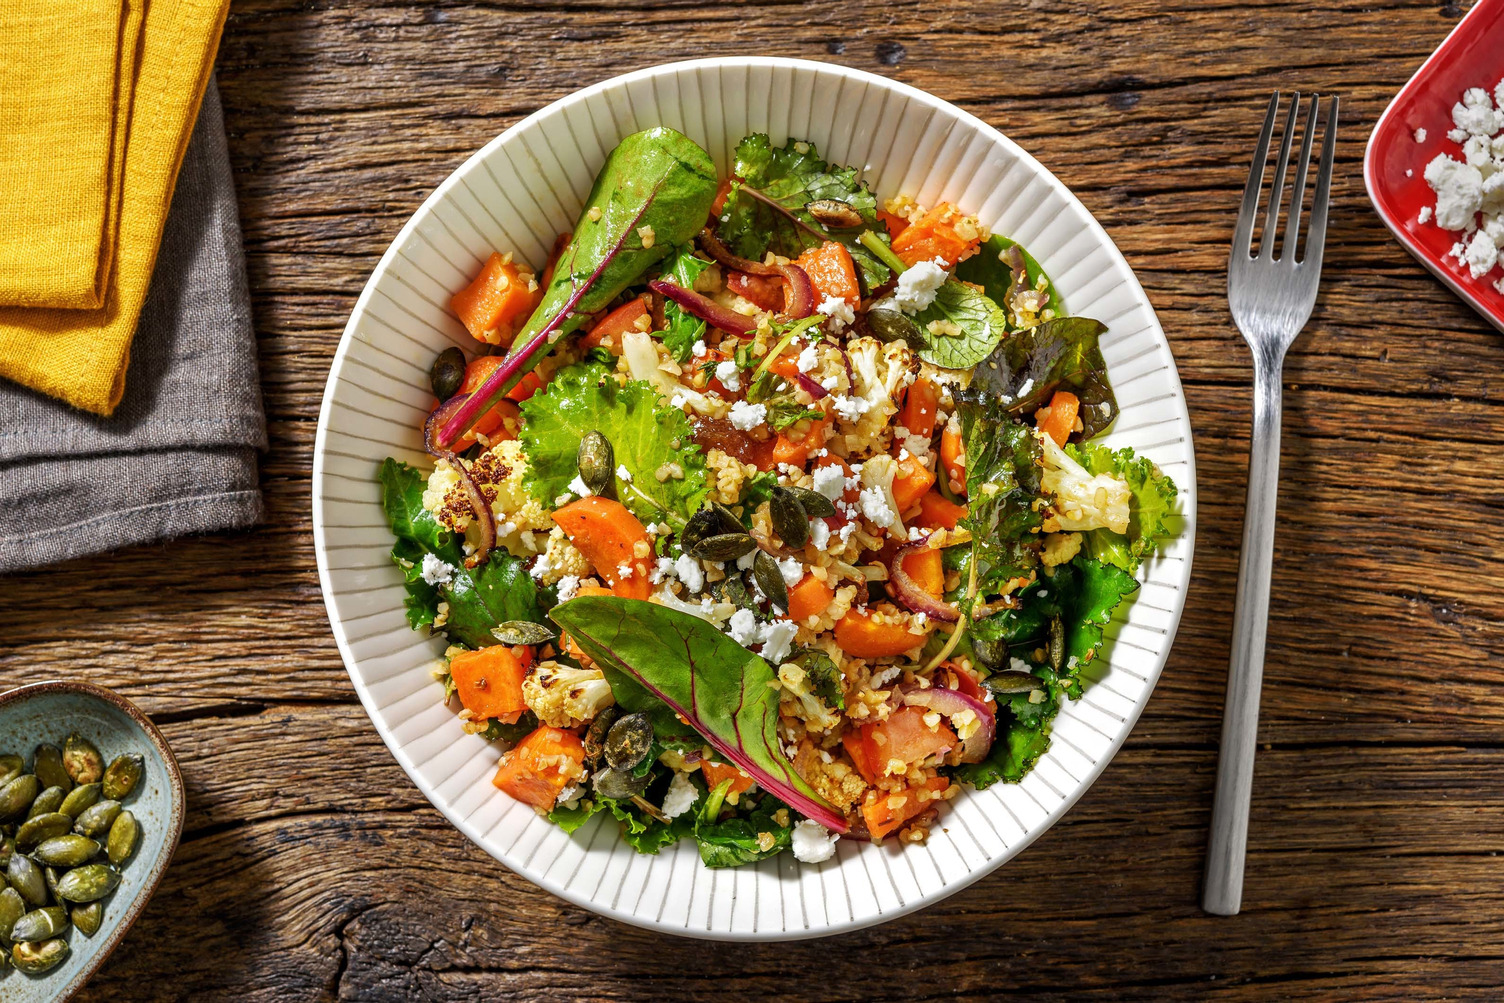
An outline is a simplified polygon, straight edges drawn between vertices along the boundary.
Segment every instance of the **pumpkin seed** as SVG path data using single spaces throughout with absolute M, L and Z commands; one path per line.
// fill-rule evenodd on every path
M 25 914 L 14 924 L 11 934 L 11 940 L 18 942 L 31 942 L 47 940 L 60 934 L 67 926 L 69 922 L 67 914 L 63 908 L 54 906 L 36 909 Z
M 22 818 L 42 789 L 42 784 L 36 776 L 31 774 L 22 774 L 0 788 L 0 821 L 7 821 Z
M 770 515 L 773 528 L 785 545 L 793 550 L 801 548 L 808 542 L 810 535 L 808 517 L 799 499 L 785 488 L 775 486 L 770 499 Z
M 20 826 L 15 837 L 17 848 L 23 853 L 28 852 L 47 840 L 70 833 L 73 828 L 73 818 L 57 811 L 32 817 Z
M 24 773 L 24 758 L 18 755 L 9 753 L 0 755 L 0 785 L 7 783 Z
M 67 793 L 62 786 L 52 786 L 44 789 L 34 800 L 28 812 L 28 819 L 41 815 L 58 811 Z
M 504 622 L 492 629 L 491 634 L 503 645 L 540 645 L 557 637 L 555 632 L 546 626 L 529 621 L 518 620 Z M 105 778 L 108 782 L 108 770 Z M 109 796 L 107 788 L 105 796 Z
M 616 498 L 616 464 L 613 447 L 608 438 L 598 430 L 591 430 L 581 441 L 577 451 L 577 465 L 581 479 L 587 488 L 597 495 L 612 499 Z
M 1008 656 L 1008 645 L 1003 641 L 988 641 L 971 634 L 969 638 L 975 658 L 983 665 L 991 669 L 999 668 L 1007 664 Z
M 446 401 L 458 393 L 463 383 L 466 366 L 466 360 L 463 351 L 457 347 L 451 347 L 439 353 L 431 367 L 430 374 L 431 389 L 440 402 Z
M 144 757 L 139 754 L 131 753 L 116 757 L 105 771 L 102 778 L 102 793 L 104 798 L 119 801 L 124 800 L 136 787 L 144 773 Z
M 1028 672 L 1016 671 L 1004 671 L 993 674 L 983 681 L 983 686 L 996 696 L 1003 697 L 1027 693 L 1042 686 L 1042 680 Z
M 58 892 L 60 897 L 71 902 L 82 903 L 94 901 L 102 898 L 117 887 L 120 881 L 120 873 L 108 864 L 90 864 L 73 868 L 63 875 L 58 884 Z
M 1058 673 L 1063 667 L 1065 656 L 1065 633 L 1061 618 L 1057 616 L 1051 619 L 1049 626 L 1048 657 L 1051 668 Z
M 753 566 L 753 576 L 756 583 L 778 612 L 786 612 L 789 607 L 788 589 L 776 560 L 765 551 L 758 550 Z
M 80 814 L 73 829 L 77 833 L 97 840 L 108 831 L 122 810 L 119 800 L 106 800 L 99 802 Z
M 653 729 L 648 715 L 642 711 L 623 716 L 611 726 L 604 743 L 604 756 L 611 767 L 620 770 L 631 770 L 641 763 L 650 752 L 653 740 Z
M 918 327 L 914 322 L 896 309 L 875 308 L 869 310 L 865 317 L 867 327 L 880 341 L 887 343 L 903 341 L 916 350 L 924 346 L 924 340 Z
M 5 886 L 0 892 L 0 940 L 8 940 L 15 923 L 28 911 L 27 904 L 14 887 Z
M 100 844 L 95 840 L 78 834 L 69 834 L 50 838 L 36 846 L 31 855 L 38 862 L 48 865 L 69 868 L 77 868 L 91 860 L 100 850 Z
M 98 931 L 102 922 L 104 905 L 102 901 L 97 900 L 86 904 L 72 906 L 70 917 L 73 926 L 87 936 L 91 936 Z
M 709 508 L 718 519 L 723 533 L 740 533 L 745 532 L 745 526 L 733 511 L 725 505 L 718 502 L 711 502 Z
M 65 741 L 62 756 L 64 766 L 68 775 L 78 784 L 90 784 L 100 781 L 104 770 L 103 758 L 98 749 L 88 740 L 75 731 L 69 735 Z
M 688 552 L 694 557 L 707 560 L 728 561 L 739 559 L 758 547 L 755 540 L 749 533 L 725 533 L 709 537 L 703 540 Z
M 847 202 L 835 199 L 820 199 L 806 203 L 805 208 L 815 220 L 823 226 L 841 229 L 855 228 L 865 222 L 859 212 Z
M 836 515 L 836 509 L 833 501 L 817 491 L 808 488 L 796 487 L 782 489 L 793 494 L 798 500 L 809 518 L 827 518 Z
M 110 827 L 106 840 L 106 853 L 111 864 L 119 866 L 129 859 L 134 852 L 140 833 L 140 826 L 132 812 L 126 810 L 121 812 Z
M 611 727 L 622 714 L 620 707 L 612 705 L 599 712 L 591 723 L 582 740 L 583 749 L 588 759 L 595 761 L 603 755 L 605 741 Z
M 57 886 L 60 876 L 56 868 L 49 866 L 43 869 L 44 881 L 49 893 L 54 901 L 60 901 L 57 891 Z
M 26 903 L 34 907 L 41 907 L 47 903 L 47 890 L 41 869 L 29 858 L 19 853 L 14 853 L 7 865 L 7 879 L 12 887 Z
M 98 783 L 79 785 L 68 793 L 58 810 L 76 819 L 82 812 L 96 803 L 100 800 L 102 791 L 102 784 Z
M 0 870 L 7 866 L 10 858 L 15 851 L 15 840 L 13 836 L 9 835 L 0 836 Z M 3 887 L 3 883 L 0 883 L 0 887 Z
M 704 540 L 721 532 L 720 519 L 711 508 L 707 507 L 694 513 L 688 520 L 678 537 L 680 545 L 687 552 Z
M 69 953 L 68 943 L 59 937 L 54 939 L 32 943 L 16 943 L 12 949 L 11 958 L 16 968 L 26 974 L 37 975 L 47 972 L 65 960 Z
M 66 791 L 74 787 L 74 782 L 64 767 L 61 750 L 56 746 L 49 743 L 39 744 L 34 752 L 32 773 L 42 782 L 44 787 L 60 786 Z
M 593 776 L 592 785 L 595 791 L 599 796 L 615 800 L 627 800 L 642 793 L 648 786 L 650 779 L 649 773 L 639 777 L 625 771 L 611 768 L 597 773 Z

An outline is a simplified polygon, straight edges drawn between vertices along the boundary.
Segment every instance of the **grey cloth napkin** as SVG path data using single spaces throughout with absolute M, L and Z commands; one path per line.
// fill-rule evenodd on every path
M 149 290 L 134 338 L 123 400 L 112 418 L 99 418 L 0 378 L 0 574 L 130 545 L 192 533 L 249 526 L 262 516 L 255 454 L 267 446 L 238 216 L 217 84 L 211 79 L 181 168 Z

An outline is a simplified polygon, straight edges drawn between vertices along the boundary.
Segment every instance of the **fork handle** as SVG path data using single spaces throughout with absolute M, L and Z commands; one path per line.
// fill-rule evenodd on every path
M 1240 911 L 1270 591 L 1279 466 L 1282 399 L 1282 355 L 1255 353 L 1255 390 L 1246 505 L 1222 733 L 1203 896 L 1203 910 L 1217 915 L 1235 915 Z

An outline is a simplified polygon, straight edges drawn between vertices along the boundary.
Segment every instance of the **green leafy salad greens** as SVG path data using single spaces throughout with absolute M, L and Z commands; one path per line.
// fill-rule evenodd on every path
M 1065 701 L 1079 698 L 1100 670 L 1109 622 L 1138 589 L 1140 568 L 1176 530 L 1177 487 L 1149 458 L 1094 442 L 1118 417 L 1096 320 L 1072 316 L 1040 263 L 1004 235 L 938 235 L 934 246 L 966 246 L 961 261 L 914 260 L 915 241 L 890 234 L 856 169 L 826 162 L 811 143 L 752 134 L 738 144 L 725 185 L 705 152 L 682 134 L 660 127 L 626 138 L 608 158 L 518 340 L 472 396 L 443 403 L 424 433 L 436 473 L 388 458 L 377 472 L 411 628 L 441 633 L 450 644 L 443 696 L 463 702 L 466 731 L 503 744 L 504 787 L 571 833 L 600 816 L 641 854 L 692 838 L 706 867 L 740 867 L 791 849 L 801 860 L 824 859 L 826 834 L 883 836 L 916 815 L 886 816 L 914 775 L 981 788 L 1022 779 L 1049 748 L 1052 723 Z M 949 740 L 911 759 L 883 726 L 910 706 L 936 707 Z M 830 271 L 808 275 L 818 306 L 799 300 L 790 262 L 809 251 L 849 263 L 852 289 L 832 296 Z M 728 293 L 730 274 L 746 268 L 745 282 L 782 283 L 783 310 L 758 308 Z M 938 396 L 940 417 L 895 432 L 919 377 Z M 839 612 L 789 617 L 815 581 L 846 589 Z M 920 587 L 904 555 L 938 549 L 941 583 Z M 508 408 L 511 418 L 467 446 L 460 434 Z M 540 387 L 512 392 L 547 357 Z M 902 469 L 920 485 L 896 502 Z M 851 464 L 832 482 L 828 456 Z M 605 315 L 636 318 L 605 331 Z

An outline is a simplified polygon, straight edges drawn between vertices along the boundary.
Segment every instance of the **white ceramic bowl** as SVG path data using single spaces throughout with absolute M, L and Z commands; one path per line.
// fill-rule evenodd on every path
M 698 60 L 655 67 L 586 88 L 531 115 L 490 142 L 443 183 L 406 224 L 375 270 L 353 311 L 331 369 L 315 445 L 313 517 L 318 567 L 333 631 L 358 695 L 391 752 L 431 802 L 468 837 L 516 872 L 577 905 L 635 925 L 699 937 L 752 940 L 803 938 L 850 930 L 903 915 L 976 881 L 1022 850 L 1065 812 L 1105 768 L 1141 712 L 1165 661 L 1183 606 L 1192 553 L 1196 488 L 1191 430 L 1172 354 L 1145 294 L 1111 240 L 1076 198 L 1040 164 L 993 128 L 942 100 L 880 76 L 816 62 L 766 58 Z M 387 556 L 391 543 L 373 475 L 386 455 L 422 464 L 420 425 L 432 402 L 426 373 L 438 349 L 475 345 L 444 305 L 495 248 L 541 265 L 557 233 L 572 228 L 598 168 L 621 137 L 658 124 L 679 129 L 707 148 L 724 174 L 737 141 L 751 131 L 807 139 L 833 162 L 858 165 L 880 198 L 906 192 L 927 205 L 946 198 L 1027 247 L 1057 283 L 1071 312 L 1100 319 L 1110 327 L 1102 343 L 1122 412 L 1107 441 L 1152 456 L 1181 488 L 1180 534 L 1142 573 L 1145 587 L 1108 633 L 1116 639 L 1095 683 L 1059 715 L 1051 748 L 1024 782 L 962 793 L 924 844 L 902 848 L 843 840 L 833 860 L 801 866 L 788 854 L 735 870 L 706 870 L 690 840 L 654 856 L 639 856 L 599 817 L 571 837 L 491 786 L 498 750 L 463 731 L 429 672 L 445 645 L 406 628 L 400 575 Z

